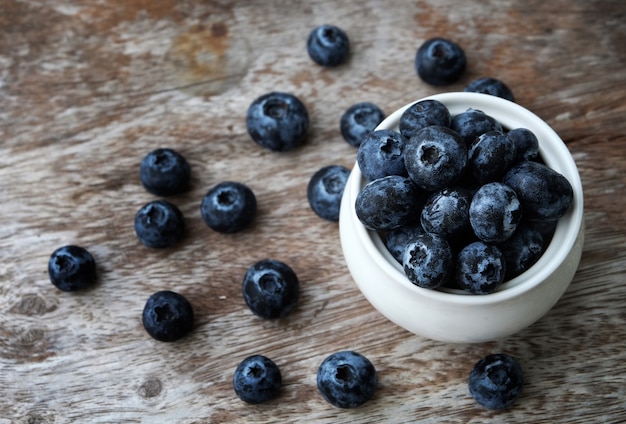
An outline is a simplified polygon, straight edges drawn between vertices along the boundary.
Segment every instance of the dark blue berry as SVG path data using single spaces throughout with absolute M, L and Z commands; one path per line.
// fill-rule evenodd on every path
M 459 187 L 449 187 L 434 193 L 428 198 L 422 210 L 420 219 L 422 227 L 428 232 L 440 235 L 447 239 L 450 239 L 459 235 L 466 231 L 470 228 L 469 215 L 469 208 L 473 194 L 469 190 Z
M 233 380 L 233 387 L 236 394 L 240 399 L 248 403 L 255 404 L 263 403 L 271 400 L 277 397 L 281 391 L 282 379 L 280 369 L 272 360 L 262 355 L 253 355 L 244 359 L 237 367 L 234 373 Z
M 457 256 L 456 261 L 456 271 L 455 278 L 457 286 L 470 293 L 480 295 L 492 293 L 504 282 L 506 270 L 505 260 L 501 251 L 495 246 L 481 241 L 477 241 L 469 244 L 462 249 Z
M 517 153 L 515 162 L 519 162 L 527 160 L 530 161 L 535 161 L 538 159 L 539 151 L 539 146 L 537 137 L 532 131 L 526 128 L 516 128 L 511 130 L 507 133 L 508 137 L 515 143 Z
M 489 77 L 482 77 L 470 82 L 464 89 L 465 92 L 473 92 L 487 94 L 503 98 L 510 101 L 514 101 L 514 96 L 511 90 L 505 83 L 498 79 Z
M 431 289 L 437 288 L 447 283 L 454 265 L 454 260 L 451 248 L 447 241 L 442 237 L 435 234 L 424 232 L 416 237 L 406 248 L 403 260 L 403 268 L 406 275 L 410 282 L 420 287 Z
M 471 143 L 468 153 L 468 169 L 475 180 L 480 184 L 496 181 L 500 180 L 508 169 L 512 166 L 516 159 L 516 145 L 514 141 L 501 131 L 489 131 L 479 136 Z
M 385 129 L 370 132 L 364 139 L 357 152 L 357 162 L 364 178 L 369 181 L 391 175 L 408 176 L 404 163 L 404 151 L 407 140 L 399 132 Z
M 159 148 L 148 153 L 143 159 L 140 165 L 140 180 L 145 189 L 151 193 L 160 196 L 168 196 L 184 192 L 188 188 L 191 172 L 190 165 L 182 155 L 174 150 L 166 148 Z
M 375 367 L 364 355 L 354 351 L 341 351 L 332 354 L 325 358 L 318 368 L 317 377 L 317 384 L 319 392 L 325 400 L 334 406 L 341 408 L 354 408 L 362 405 L 373 397 L 376 391 L 378 379 Z
M 399 121 L 399 131 L 405 138 L 409 139 L 419 130 L 426 127 L 435 125 L 438 126 L 449 127 L 451 122 L 451 116 L 447 107 L 440 101 L 433 99 L 425 99 L 417 102 L 408 107 L 402 114 Z
M 511 237 L 498 245 L 504 257 L 506 264 L 506 272 L 505 279 L 509 280 L 519 275 L 531 267 L 541 256 L 545 250 L 544 235 L 537 229 L 522 222 Z
M 322 168 L 315 172 L 309 181 L 307 188 L 307 198 L 310 206 L 315 213 L 320 217 L 327 220 L 335 222 L 339 221 L 339 215 L 341 200 L 347 180 L 350 174 L 350 170 L 344 166 L 336 165 L 330 165 Z
M 450 127 L 461 136 L 467 147 L 469 147 L 476 137 L 490 131 L 503 131 L 501 124 L 492 117 L 480 110 L 470 108 L 465 111 L 455 115 L 452 119 Z
M 187 334 L 193 329 L 194 321 L 194 315 L 192 307 L 188 300 L 182 295 L 172 291 L 165 290 L 159 291 L 151 295 L 145 304 L 142 315 L 143 326 L 150 336 L 157 340 L 164 342 L 171 342 L 179 339 Z
M 406 247 L 420 235 L 424 233 L 424 230 L 420 224 L 404 226 L 389 231 L 385 233 L 384 243 L 387 249 L 396 260 L 401 264 L 402 264 Z
M 417 50 L 415 61 L 415 66 L 417 73 L 422 80 L 429 84 L 436 86 L 442 86 L 451 84 L 457 81 L 466 69 L 467 61 L 464 51 L 458 44 L 448 39 L 437 37 L 426 40 Z
M 96 267 L 94 258 L 86 249 L 80 246 L 72 245 L 66 245 L 55 250 L 50 257 L 48 264 L 48 271 L 49 277 L 53 285 L 59 289 L 67 292 L 85 289 L 95 283 L 96 279 Z
M 375 104 L 368 102 L 362 102 L 353 105 L 348 108 L 340 118 L 340 129 L 344 140 L 354 147 L 359 147 L 365 137 L 379 125 L 385 117 L 384 112 Z
M 270 92 L 259 97 L 253 101 L 247 112 L 246 122 L 249 135 L 258 144 L 273 151 L 288 151 L 302 144 L 306 138 L 309 126 L 309 117 L 306 107 L 298 98 L 291 94 L 280 92 Z
M 465 169 L 467 161 L 467 148 L 458 134 L 447 127 L 435 126 L 429 126 L 418 131 L 409 140 L 405 148 L 404 158 L 405 166 L 412 181 L 421 188 L 428 191 L 436 191 L 454 183 Z
M 243 298 L 250 309 L 255 315 L 267 319 L 274 319 L 286 316 L 296 305 L 300 290 L 299 281 L 294 271 L 287 264 L 276 260 L 266 259 L 253 264 L 246 272 L 242 285 Z
M 476 363 L 470 372 L 468 384 L 470 395 L 481 405 L 492 410 L 500 410 L 508 407 L 513 404 L 522 392 L 523 384 L 523 373 L 521 367 L 515 358 L 505 354 L 492 354 L 483 358 Z
M 141 242 L 148 247 L 155 248 L 165 248 L 173 245 L 181 239 L 184 233 L 184 218 L 180 210 L 173 204 L 164 200 L 157 200 L 148 203 L 141 207 L 136 214 L 134 224 L 135 231 L 137 236 Z
M 381 178 L 368 183 L 358 194 L 355 203 L 355 212 L 361 223 L 368 229 L 379 231 L 387 231 L 418 222 L 421 208 L 425 200 L 423 194 L 409 178 L 395 175 Z
M 257 206 L 256 198 L 252 190 L 244 184 L 232 181 L 226 181 L 218 184 L 209 190 L 202 199 L 201 208 L 201 215 L 205 223 L 213 230 L 223 233 L 234 233 L 242 230 L 250 226 L 256 214 Z
M 505 175 L 502 181 L 515 191 L 524 211 L 525 220 L 554 221 L 565 214 L 573 201 L 573 189 L 570 183 L 563 175 L 541 163 L 529 161 L 523 161 L 513 166 Z
M 343 30 L 333 25 L 322 25 L 312 30 L 309 35 L 307 41 L 307 51 L 312 60 L 321 66 L 328 67 L 335 67 L 347 61 L 350 51 L 350 45 L 348 36 Z
M 471 226 L 476 236 L 481 240 L 490 243 L 499 243 L 504 241 L 510 237 L 515 231 L 521 219 L 522 211 L 521 205 L 514 190 L 503 184 L 498 182 L 494 182 L 483 185 L 475 194 L 470 204 L 469 211 L 469 218 Z

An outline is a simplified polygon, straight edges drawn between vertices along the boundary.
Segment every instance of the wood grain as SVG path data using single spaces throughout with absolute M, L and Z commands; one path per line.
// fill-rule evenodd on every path
M 612 423 L 626 420 L 626 321 L 624 271 L 626 260 L 626 119 L 626 8 L 622 1 L 418 1 L 288 2 L 284 1 L 64 0 L 34 1 L 0 0 L 0 385 L 0 423 L 54 423 L 393 422 L 455 422 Z M 479 75 L 499 77 L 511 87 L 518 102 L 544 118 L 566 141 L 579 167 L 585 192 L 586 242 L 580 267 L 570 288 L 552 311 L 531 327 L 502 341 L 470 345 L 449 345 L 414 336 L 387 321 L 367 303 L 352 281 L 341 254 L 337 225 L 316 218 L 306 202 L 306 183 L 315 170 L 332 163 L 352 167 L 357 152 L 340 138 L 339 117 L 353 102 L 372 101 L 389 113 L 408 102 L 433 93 L 460 90 Z M 172 199 L 186 215 L 187 235 L 176 248 L 155 251 L 139 245 L 131 224 L 138 207 L 153 199 L 138 182 L 138 163 L 147 152 L 159 146 L 176 148 L 192 162 L 192 190 Z M 261 149 L 247 135 L 244 117 L 248 105 L 257 96 L 273 90 L 292 92 L 305 102 L 312 120 L 307 144 L 293 152 L 278 154 Z M 359 409 L 342 411 L 327 404 L 316 391 L 315 372 L 326 355 L 345 348 L 363 352 L 378 367 L 380 386 L 374 399 Z M 266 322 L 251 315 L 240 295 L 241 280 L 248 266 L 263 258 L 281 259 L 296 271 L 303 287 L 299 306 L 287 319 Z M 514 354 L 521 362 L 527 382 L 522 396 L 512 409 L 497 413 L 480 408 L 468 394 L 466 378 L 473 363 L 492 351 Z M 200 199 L 212 185 L 228 179 L 244 182 L 256 192 L 260 210 L 253 228 L 234 235 L 217 234 L 203 224 L 199 211 Z M 178 290 L 191 300 L 198 320 L 192 335 L 168 345 L 148 338 L 139 318 L 147 296 L 159 289 Z M 417 78 L 412 62 L 419 43 L 432 36 L 447 36 L 464 46 L 469 66 L 461 81 L 443 89 L 428 86 Z M 278 400 L 257 407 L 242 403 L 232 392 L 232 373 L 242 358 L 257 352 L 276 360 L 284 376 L 284 388 Z M 83 245 L 96 256 L 99 284 L 85 293 L 61 293 L 50 284 L 46 271 L 49 255 L 57 246 L 72 243 Z M 306 55 L 305 40 L 310 28 L 331 22 L 347 30 L 353 51 L 347 66 L 322 70 Z

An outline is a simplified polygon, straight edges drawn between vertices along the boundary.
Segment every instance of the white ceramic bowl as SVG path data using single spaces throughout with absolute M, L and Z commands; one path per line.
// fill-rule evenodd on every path
M 401 266 L 389 253 L 379 235 L 363 226 L 355 214 L 355 199 L 365 183 L 357 163 L 353 168 L 343 194 L 339 223 L 341 243 L 346 262 L 355 282 L 363 294 L 374 307 L 391 321 L 415 334 L 444 342 L 465 343 L 492 341 L 511 335 L 527 327 L 545 315 L 556 303 L 566 290 L 573 278 L 579 263 L 584 243 L 583 198 L 582 186 L 575 162 L 562 140 L 543 120 L 518 104 L 491 95 L 460 92 L 434 95 L 426 98 L 439 100 L 447 106 L 453 116 L 470 107 L 481 110 L 495 118 L 506 128 L 525 127 L 534 132 L 539 141 L 540 154 L 547 165 L 564 175 L 573 187 L 573 203 L 567 214 L 560 219 L 551 242 L 539 260 L 527 271 L 502 285 L 496 292 L 486 295 L 474 295 L 451 289 L 424 289 L 410 283 Z M 409 104 L 389 115 L 376 129 L 397 129 L 400 117 Z

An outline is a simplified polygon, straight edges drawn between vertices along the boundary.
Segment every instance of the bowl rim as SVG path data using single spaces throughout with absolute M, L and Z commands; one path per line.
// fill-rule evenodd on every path
M 447 92 L 428 96 L 414 101 L 399 108 L 384 119 L 376 128 L 397 130 L 399 120 L 403 112 L 417 102 L 431 99 L 440 101 L 447 106 L 453 116 L 469 108 L 478 109 L 492 116 L 507 128 L 525 127 L 534 132 L 539 141 L 539 152 L 546 164 L 565 176 L 572 186 L 574 195 L 572 204 L 566 214 L 559 219 L 552 240 L 538 261 L 522 274 L 506 282 L 491 294 L 476 295 L 452 289 L 432 289 L 422 288 L 411 283 L 405 275 L 400 264 L 396 261 L 387 249 L 378 233 L 363 226 L 356 215 L 355 206 L 356 197 L 362 186 L 366 183 L 356 162 L 352 170 L 353 175 L 348 183 L 350 210 L 350 219 L 354 220 L 356 235 L 371 258 L 395 282 L 416 295 L 440 302 L 467 305 L 482 305 L 505 301 L 521 296 L 543 282 L 565 262 L 575 243 L 583 223 L 583 196 L 582 185 L 576 164 L 565 143 L 549 125 L 535 114 L 517 103 L 492 95 L 468 92 Z

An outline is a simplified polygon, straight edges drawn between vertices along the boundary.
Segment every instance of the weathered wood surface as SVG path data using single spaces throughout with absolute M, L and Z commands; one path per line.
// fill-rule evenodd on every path
M 626 262 L 626 5 L 620 1 L 374 1 L 339 2 L 124 0 L 96 1 L 77 0 L 0 0 L 0 416 L 0 423 L 43 423 L 400 422 L 616 422 L 626 420 L 626 288 L 623 270 Z M 479 75 L 501 78 L 513 89 L 518 102 L 541 116 L 564 138 L 579 166 L 585 191 L 587 237 L 580 269 L 566 294 L 549 314 L 525 331 L 501 341 L 474 345 L 449 345 L 414 336 L 385 320 L 360 294 L 347 271 L 340 249 L 337 225 L 317 218 L 306 204 L 306 183 L 315 170 L 330 163 L 352 166 L 356 150 L 342 140 L 338 124 L 340 114 L 356 101 L 374 101 L 388 113 L 408 102 L 436 92 L 459 90 Z M 155 251 L 139 245 L 131 226 L 136 209 L 152 198 L 138 182 L 138 164 L 145 153 L 158 146 L 174 147 L 192 161 L 193 189 L 173 199 L 187 217 L 188 233 L 177 248 Z M 295 151 L 279 155 L 255 146 L 245 131 L 244 112 L 255 97 L 273 89 L 298 94 L 309 110 L 312 124 L 308 143 Z M 322 400 L 315 385 L 315 370 L 327 353 L 350 348 L 366 354 L 379 369 L 380 387 L 373 401 L 356 410 L 338 410 Z M 268 322 L 253 317 L 240 296 L 240 283 L 249 264 L 267 257 L 283 260 L 294 268 L 302 283 L 302 298 L 294 313 L 282 321 Z M 474 361 L 497 350 L 516 355 L 524 367 L 527 383 L 522 397 L 512 409 L 497 413 L 480 408 L 469 396 L 465 379 Z M 253 229 L 234 235 L 218 235 L 203 224 L 199 212 L 200 199 L 209 187 L 227 178 L 249 184 L 258 197 L 259 213 Z M 172 345 L 153 341 L 142 328 L 140 314 L 147 296 L 158 289 L 177 289 L 193 302 L 198 326 L 190 336 Z M 461 82 L 443 89 L 428 86 L 416 77 L 412 62 L 418 44 L 432 35 L 457 39 L 468 55 L 469 67 Z M 284 388 L 278 400 L 259 406 L 246 405 L 235 396 L 230 381 L 238 361 L 255 352 L 274 358 L 284 374 Z M 46 263 L 54 248 L 71 242 L 85 246 L 97 257 L 99 285 L 81 294 L 59 293 L 47 280 Z M 349 64 L 329 71 L 312 64 L 305 51 L 307 31 L 321 23 L 336 23 L 349 33 L 353 52 Z

